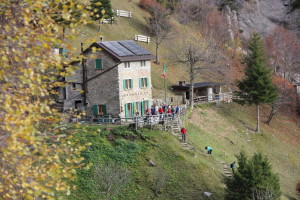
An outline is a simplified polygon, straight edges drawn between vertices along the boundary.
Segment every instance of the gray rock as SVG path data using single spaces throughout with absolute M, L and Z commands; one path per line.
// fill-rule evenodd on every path
M 153 167 L 157 165 L 150 159 L 146 159 L 148 162 L 149 166 Z
M 242 34 L 246 38 L 250 38 L 253 32 L 257 32 L 263 35 L 266 35 L 271 32 L 274 27 L 278 26 L 282 26 L 297 33 L 300 38 L 300 9 L 298 9 L 291 11 L 291 0 L 236 0 L 238 7 L 238 13 L 231 11 L 229 7 L 226 7 L 224 11 L 226 15 L 227 20 L 231 20 L 228 22 L 230 29 L 238 22 L 238 27 Z M 231 30 L 228 30 L 231 36 L 232 35 Z

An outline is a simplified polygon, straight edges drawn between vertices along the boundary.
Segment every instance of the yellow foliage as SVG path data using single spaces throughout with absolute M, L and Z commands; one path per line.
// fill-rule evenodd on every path
M 53 127 L 58 126 L 60 115 L 57 110 L 50 107 L 54 102 L 53 95 L 57 94 L 53 89 L 63 85 L 57 81 L 55 77 L 67 76 L 74 68 L 64 70 L 62 60 L 53 55 L 51 48 L 57 48 L 57 44 L 65 46 L 62 42 L 62 25 L 55 23 L 54 17 L 59 16 L 65 19 L 70 19 L 73 11 L 77 8 L 83 13 L 83 5 L 74 4 L 73 0 L 64 1 L 60 0 L 52 1 L 53 5 L 47 0 L 30 1 L 32 0 L 16 1 L 9 0 L 0 2 L 1 9 L 0 34 L 1 41 L 0 56 L 0 66 L 0 173 L 0 191 L 3 199 L 32 199 L 36 198 L 55 199 L 55 187 L 57 191 L 70 192 L 68 182 L 74 178 L 74 170 L 80 166 L 83 159 L 80 155 L 80 150 L 85 150 L 85 146 L 75 146 L 75 142 L 69 142 L 63 129 L 57 129 L 53 131 Z M 85 23 L 88 19 L 82 18 L 72 21 L 70 25 L 75 32 L 77 24 Z M 82 16 L 89 16 L 84 13 Z M 62 4 L 62 9 L 58 8 Z M 67 162 L 63 161 L 67 158 Z

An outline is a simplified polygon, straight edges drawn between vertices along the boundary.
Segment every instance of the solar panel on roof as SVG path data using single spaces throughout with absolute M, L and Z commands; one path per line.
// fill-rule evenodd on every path
M 151 53 L 146 50 L 142 47 L 133 41 L 129 40 L 131 41 L 120 41 L 119 43 L 126 48 L 132 52 L 136 55 L 151 55 Z
M 101 42 L 102 44 L 114 53 L 121 57 L 128 56 L 132 56 L 136 55 L 121 45 L 117 42 L 113 41 L 114 42 Z

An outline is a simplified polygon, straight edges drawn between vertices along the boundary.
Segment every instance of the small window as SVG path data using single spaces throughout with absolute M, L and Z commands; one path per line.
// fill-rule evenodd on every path
M 94 105 L 93 108 L 93 113 L 96 115 L 103 115 L 107 114 L 106 107 L 106 105 Z
M 95 63 L 96 69 L 103 69 L 103 64 L 102 59 L 95 59 Z
M 130 62 L 124 62 L 126 70 L 127 69 L 131 68 L 130 67 Z
M 146 65 L 146 61 L 141 61 L 141 67 L 147 66 Z
M 134 88 L 133 87 L 133 79 L 126 79 L 124 80 L 123 81 L 123 89 L 125 90 Z
M 75 100 L 75 109 L 81 110 L 82 108 L 82 101 L 80 100 Z
M 71 89 L 74 90 L 76 90 L 76 83 L 72 83 L 71 85 Z
M 149 82 L 148 84 L 148 78 L 146 77 L 144 78 L 140 78 L 139 81 L 140 88 L 144 88 L 148 87 Z

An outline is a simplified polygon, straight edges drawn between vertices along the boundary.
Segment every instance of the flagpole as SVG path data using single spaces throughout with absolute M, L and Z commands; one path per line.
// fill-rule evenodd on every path
M 164 100 L 167 105 L 166 89 L 166 64 L 163 64 L 163 68 L 164 80 L 164 89 L 165 95 Z
M 166 78 L 164 78 L 164 83 L 165 97 L 165 102 L 167 105 L 166 96 Z

